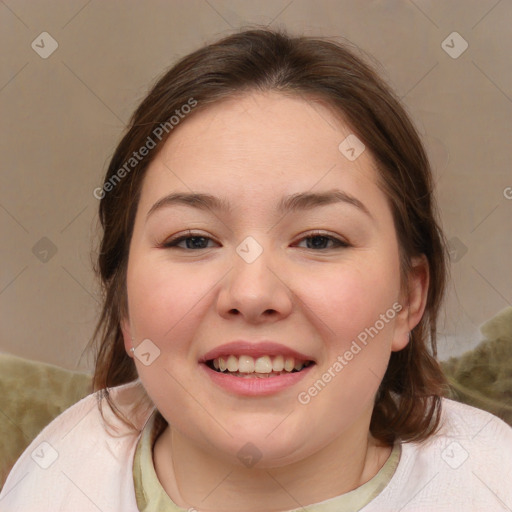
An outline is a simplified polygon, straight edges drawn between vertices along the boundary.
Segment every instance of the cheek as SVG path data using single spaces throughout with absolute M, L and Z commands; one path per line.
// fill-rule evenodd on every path
M 202 410 L 193 411 L 197 404 L 190 402 L 189 395 L 182 389 L 194 389 L 193 373 L 188 370 L 193 369 L 196 363 L 195 355 L 190 349 L 207 300 L 208 292 L 218 278 L 205 272 L 194 272 L 166 262 L 133 258 L 128 268 L 127 282 L 130 319 L 138 343 L 146 339 L 150 340 L 159 348 L 158 356 L 149 366 L 138 360 L 135 361 L 139 377 L 155 405 L 179 425 L 185 409 L 191 414 L 202 415 Z M 197 396 L 200 404 L 204 402 L 199 392 Z M 183 429 L 190 428 L 184 424 Z
M 365 265 L 345 265 L 334 272 L 330 271 L 324 275 L 315 274 L 315 279 L 303 279 L 300 283 L 301 289 L 299 293 L 307 307 L 303 310 L 308 313 L 317 333 L 323 337 L 322 371 L 324 372 L 318 385 L 313 382 L 307 384 L 323 390 L 316 405 L 328 402 L 340 404 L 341 409 L 357 411 L 373 397 L 385 372 L 389 359 L 395 317 L 397 312 L 393 307 L 398 297 L 399 283 L 398 266 L 394 267 L 392 262 L 383 262 L 381 258 L 380 263 L 376 260 Z M 336 407 L 331 411 L 335 414 Z
M 178 266 L 159 262 L 138 260 L 129 266 L 127 280 L 130 317 L 138 338 L 149 338 L 160 344 L 172 338 L 179 344 L 187 325 L 194 321 L 194 314 L 201 309 L 201 300 L 212 286 L 214 279 L 208 279 L 204 273 L 185 271 Z M 175 336 L 179 332 L 182 336 Z
M 302 278 L 296 278 L 296 293 L 306 305 L 305 313 L 310 312 L 312 321 L 316 324 L 329 339 L 342 346 L 367 328 L 373 325 L 393 304 L 398 299 L 399 283 L 398 268 L 380 263 L 370 261 L 364 265 L 347 264 L 341 265 L 336 269 L 329 269 L 324 272 L 315 272 L 314 278 L 309 277 L 304 274 Z

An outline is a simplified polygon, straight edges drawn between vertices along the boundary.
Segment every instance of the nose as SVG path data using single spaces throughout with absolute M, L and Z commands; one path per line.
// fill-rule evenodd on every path
M 257 324 L 277 321 L 288 316 L 292 312 L 293 297 L 290 287 L 285 281 L 283 270 L 275 260 L 271 261 L 268 251 L 264 251 L 256 260 L 249 263 L 237 254 L 234 255 L 233 267 L 227 275 L 219 294 L 217 304 L 218 312 L 223 318 L 230 319 L 236 316 L 242 316 L 247 323 Z

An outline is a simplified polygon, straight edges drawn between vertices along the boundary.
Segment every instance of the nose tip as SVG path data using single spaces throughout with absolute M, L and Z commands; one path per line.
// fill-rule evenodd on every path
M 219 314 L 231 318 L 235 316 L 244 317 L 247 322 L 258 323 L 287 316 L 292 308 L 291 294 L 288 288 L 278 276 L 278 274 L 270 265 L 278 265 L 276 261 L 272 263 L 269 252 L 263 250 L 263 246 L 253 237 L 248 237 L 238 246 L 236 251 L 239 257 L 235 259 L 234 266 L 225 281 L 218 298 L 218 306 Z

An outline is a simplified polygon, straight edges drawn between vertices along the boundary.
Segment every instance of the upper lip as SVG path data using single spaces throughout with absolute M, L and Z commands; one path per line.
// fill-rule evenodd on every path
M 214 348 L 202 356 L 198 362 L 203 363 L 221 357 L 227 357 L 230 355 L 240 356 L 245 355 L 255 358 L 267 355 L 272 356 L 282 355 L 284 357 L 292 357 L 297 360 L 306 361 L 315 361 L 313 357 L 299 352 L 284 345 L 270 341 L 251 342 L 240 340 L 227 343 Z

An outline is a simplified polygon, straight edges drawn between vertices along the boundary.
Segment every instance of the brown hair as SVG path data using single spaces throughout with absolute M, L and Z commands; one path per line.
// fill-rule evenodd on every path
M 380 174 L 379 184 L 389 201 L 399 242 L 402 286 L 411 267 L 411 258 L 423 254 L 429 262 L 430 279 L 425 314 L 413 331 L 410 342 L 403 350 L 391 354 L 388 367 L 376 396 L 370 428 L 373 437 L 390 444 L 397 436 L 404 441 L 419 441 L 433 434 L 439 427 L 442 397 L 448 386 L 436 358 L 436 323 L 446 281 L 446 243 L 437 222 L 430 166 L 420 139 L 406 112 L 394 94 L 373 69 L 348 46 L 318 38 L 292 37 L 281 31 L 255 29 L 236 33 L 185 56 L 159 79 L 133 114 L 126 132 L 114 153 L 105 177 L 105 184 L 112 181 L 134 153 L 142 147 L 158 126 L 166 122 L 192 98 L 198 103 L 190 116 L 211 104 L 247 91 L 273 91 L 299 95 L 308 100 L 320 100 L 332 107 L 351 128 L 373 156 Z M 117 411 L 108 394 L 108 388 L 135 380 L 138 376 L 133 360 L 125 352 L 120 320 L 127 313 L 126 274 L 130 241 L 145 171 L 173 130 L 169 129 L 149 154 L 103 195 L 98 209 L 103 231 L 97 269 L 104 289 L 103 310 L 94 334 L 98 342 L 93 389 L 103 389 L 111 408 Z M 160 425 L 166 425 L 165 419 L 158 413 Z

